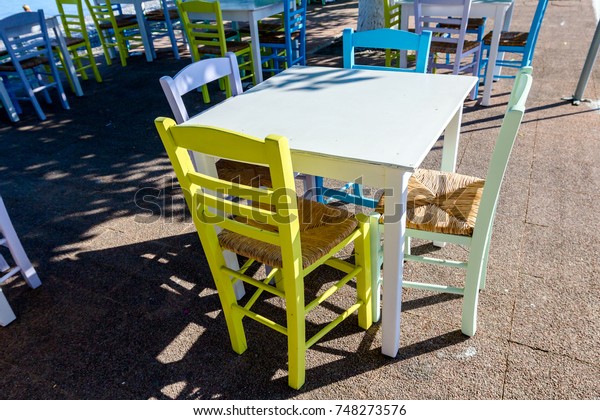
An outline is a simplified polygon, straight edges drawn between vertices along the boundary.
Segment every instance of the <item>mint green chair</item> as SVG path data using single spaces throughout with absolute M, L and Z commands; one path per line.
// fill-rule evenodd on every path
M 155 123 L 182 189 L 196 227 L 218 291 L 233 350 L 240 355 L 248 348 L 243 323 L 244 318 L 254 320 L 288 337 L 288 384 L 298 390 L 305 381 L 305 355 L 307 350 L 342 321 L 358 310 L 357 324 L 366 330 L 371 324 L 371 267 L 369 230 L 372 225 L 366 215 L 354 216 L 343 210 L 312 201 L 297 199 L 290 151 L 287 138 L 275 135 L 260 139 L 214 127 L 177 125 L 174 120 L 159 117 Z M 269 169 L 273 188 L 259 188 L 217 178 L 216 170 L 207 167 L 199 173 L 195 168 L 190 157 L 190 152 L 262 166 Z M 354 277 L 357 283 L 350 288 L 357 298 L 344 309 L 338 304 L 328 323 L 320 326 L 320 330 L 306 339 L 306 315 L 348 284 Z M 285 325 L 268 317 L 272 313 L 258 313 L 254 303 L 264 299 L 263 292 L 272 296 L 274 306 L 280 307 L 286 318 Z M 305 280 L 308 275 L 324 264 L 342 272 L 343 276 L 323 280 L 331 283 L 324 287 L 321 279 L 311 276 L 312 292 L 305 293 Z M 257 291 L 244 303 L 236 301 L 233 284 L 240 280 L 255 287 Z M 223 256 L 225 249 L 249 259 L 239 270 L 229 269 Z M 272 267 L 265 278 L 258 279 L 245 273 L 256 262 Z M 353 263 L 333 256 L 353 242 L 355 254 Z M 257 356 L 272 357 L 270 352 L 259 348 Z
M 462 332 L 469 337 L 476 333 L 478 295 L 480 290 L 484 290 L 491 234 L 502 183 L 509 159 L 525 110 L 525 103 L 532 84 L 532 67 L 525 67 L 518 74 L 512 91 L 485 180 L 460 174 L 421 169 L 417 170 L 409 181 L 407 206 L 406 229 L 405 260 L 458 268 L 466 270 L 466 277 L 464 287 L 453 287 L 437 284 L 403 281 L 403 287 L 463 295 L 462 316 Z M 457 261 L 410 254 L 410 237 L 439 242 L 456 244 L 469 249 L 468 261 Z M 384 262 L 381 241 L 374 231 L 372 236 L 371 251 L 373 255 L 378 256 L 377 264 L 373 264 L 374 321 L 379 319 L 379 300 L 381 284 L 380 268 Z M 382 216 L 377 222 L 371 228 L 383 231 Z M 383 214 L 384 197 L 376 214 Z

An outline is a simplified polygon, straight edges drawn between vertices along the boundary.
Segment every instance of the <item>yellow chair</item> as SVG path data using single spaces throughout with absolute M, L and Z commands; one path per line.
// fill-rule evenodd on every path
M 253 56 L 250 42 L 244 41 L 230 41 L 226 33 L 219 2 L 193 0 L 184 2 L 177 0 L 177 5 L 187 39 L 189 43 L 193 62 L 206 57 L 224 57 L 227 52 L 233 52 L 238 59 L 238 63 L 242 82 L 246 80 L 252 80 L 252 85 L 256 83 L 253 67 Z M 225 80 L 225 88 L 227 92 L 227 96 L 231 96 L 230 84 Z
M 161 117 L 155 123 L 183 191 L 217 287 L 233 350 L 241 355 L 248 347 L 242 322 L 245 317 L 255 320 L 287 336 L 288 344 L 288 384 L 298 390 L 305 381 L 305 356 L 307 349 L 342 321 L 358 310 L 358 325 L 366 330 L 372 323 L 370 272 L 370 219 L 365 215 L 352 216 L 342 209 L 311 201 L 297 199 L 290 153 L 287 138 L 271 135 L 263 140 L 213 127 L 176 125 L 174 120 Z M 257 188 L 218 179 L 215 171 L 196 172 L 190 157 L 190 151 L 219 158 L 239 161 L 269 167 L 273 188 Z M 354 278 L 356 278 L 356 298 L 347 309 L 338 308 L 341 313 L 310 338 L 306 338 L 306 315 Z M 305 282 L 307 275 L 325 264 L 346 273 L 342 279 L 328 279 L 335 284 L 320 293 L 305 305 Z M 279 297 L 287 319 L 286 325 L 282 325 L 253 310 L 253 306 L 264 292 Z M 244 304 L 236 301 L 233 285 L 238 279 L 258 289 Z M 239 271 L 228 268 L 223 257 L 225 249 L 249 259 Z M 255 261 L 273 267 L 265 279 L 256 279 L 244 273 Z M 353 242 L 355 249 L 354 263 L 332 257 Z M 240 198 L 232 202 L 231 197 Z M 311 276 L 311 285 L 315 278 Z
M 138 23 L 134 15 L 125 15 L 115 14 L 115 8 L 109 0 L 99 4 L 91 0 L 85 0 L 87 6 L 91 14 L 99 36 L 101 41 L 106 61 L 108 65 L 112 64 L 109 48 L 117 48 L 119 53 L 122 66 L 127 66 L 128 49 L 143 46 Z
M 56 4 L 58 9 L 65 34 L 65 39 L 68 49 L 71 54 L 76 70 L 84 80 L 88 80 L 87 69 L 91 69 L 97 82 L 103 82 L 97 66 L 87 31 L 83 9 L 83 0 L 56 0 Z M 73 82 L 70 77 L 69 73 L 66 69 L 65 61 L 59 49 L 55 47 L 59 55 L 60 60 L 62 64 L 62 68 L 65 72 L 72 90 L 74 90 Z M 86 65 L 83 60 L 87 61 Z

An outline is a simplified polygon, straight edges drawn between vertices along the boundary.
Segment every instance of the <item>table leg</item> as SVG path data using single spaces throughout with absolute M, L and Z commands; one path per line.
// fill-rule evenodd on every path
M 384 213 L 385 217 L 384 262 L 383 277 L 384 275 L 383 292 L 382 327 L 382 354 L 392 357 L 396 357 L 399 347 L 401 315 L 403 269 L 406 217 L 406 208 L 408 183 L 411 173 L 401 170 L 386 175 L 386 197 Z
M 461 105 L 446 128 L 444 134 L 442 157 L 441 166 L 441 171 L 448 172 L 455 172 L 457 157 L 461 124 L 463 111 L 463 107 Z M 433 244 L 438 247 L 444 247 L 447 243 L 438 241 L 434 241 Z
M 463 111 L 463 107 L 461 105 L 451 120 L 445 130 L 444 133 L 443 147 L 441 165 L 441 171 L 448 172 L 455 172 L 456 166 L 460 132 Z
M 481 101 L 481 105 L 486 106 L 490 105 L 492 87 L 494 78 L 495 66 L 498 54 L 498 48 L 501 32 L 504 26 L 506 10 L 503 8 L 497 7 L 494 19 L 493 35 L 491 41 L 489 55 L 487 64 L 488 68 L 484 85 L 484 93 Z
M 258 26 L 258 20 L 252 11 L 249 16 L 249 23 L 252 48 L 254 64 L 254 69 L 255 79 L 257 84 L 263 81 L 260 47 L 259 33 Z
M 156 59 L 156 54 L 155 52 L 150 29 L 148 23 L 145 18 L 143 10 L 142 1 L 137 1 L 139 2 L 135 2 L 134 6 L 142 40 L 146 56 L 148 62 L 152 62 L 155 57 Z

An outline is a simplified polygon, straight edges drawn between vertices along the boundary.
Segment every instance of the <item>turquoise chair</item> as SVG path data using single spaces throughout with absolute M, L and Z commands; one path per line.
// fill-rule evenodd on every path
M 515 31 L 505 32 L 501 32 L 498 50 L 498 54 L 505 53 L 520 55 L 520 60 L 516 59 L 510 59 L 496 60 L 496 66 L 506 67 L 519 69 L 526 66 L 531 66 L 535 48 L 539 33 L 548 3 L 548 0 L 539 0 L 531 25 L 529 32 L 519 32 Z M 494 32 L 490 32 L 483 38 L 482 49 L 482 56 L 480 62 L 480 67 L 484 69 L 483 77 L 485 81 L 488 66 L 487 66 L 492 36 Z M 515 78 L 514 74 L 510 75 L 499 75 L 498 78 Z
M 525 110 L 525 103 L 532 84 L 531 67 L 524 67 L 517 76 L 491 159 L 486 178 L 482 179 L 455 173 L 418 169 L 409 180 L 406 220 L 405 260 L 457 268 L 467 270 L 463 288 L 438 284 L 403 281 L 403 287 L 463 295 L 461 332 L 472 337 L 476 331 L 478 296 L 480 290 L 484 290 L 491 235 L 502 182 Z M 441 243 L 453 243 L 469 250 L 468 261 L 457 261 L 410 254 L 410 237 Z M 371 253 L 379 259 L 372 264 L 374 321 L 379 319 L 379 299 L 382 282 L 380 271 L 383 262 L 383 249 L 379 235 L 372 233 Z M 379 221 L 370 228 L 383 231 L 382 219 L 384 196 L 376 213 L 380 215 Z
M 344 68 L 353 69 L 363 69 L 426 73 L 432 33 L 428 31 L 424 31 L 420 34 L 389 28 L 382 28 L 369 31 L 354 32 L 350 27 L 343 30 L 343 58 Z M 416 51 L 416 63 L 414 68 L 406 68 L 360 64 L 355 64 L 355 48 L 367 48 L 386 49 L 386 57 L 389 51 L 393 52 L 404 50 Z M 354 182 L 346 184 L 341 190 L 325 188 L 322 177 L 316 177 L 315 182 L 317 193 L 321 200 L 328 202 L 335 200 L 371 208 L 375 208 L 378 204 L 375 200 L 364 196 L 362 185 Z

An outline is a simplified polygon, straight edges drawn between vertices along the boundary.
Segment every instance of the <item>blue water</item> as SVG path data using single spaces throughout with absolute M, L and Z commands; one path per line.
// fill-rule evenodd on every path
M 55 0 L 0 0 L 0 19 L 16 13 L 22 12 L 23 10 L 22 6 L 26 4 L 30 6 L 31 10 L 35 11 L 43 8 L 45 15 L 50 16 L 58 14 L 58 11 L 56 5 Z

